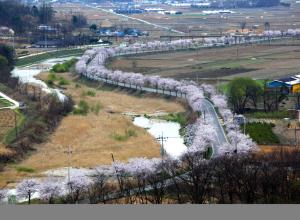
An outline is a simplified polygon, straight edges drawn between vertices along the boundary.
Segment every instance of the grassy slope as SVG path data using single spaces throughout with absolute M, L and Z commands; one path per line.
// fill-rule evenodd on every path
M 61 57 L 75 55 L 80 55 L 86 50 L 84 49 L 69 49 L 67 50 L 63 50 L 53 51 L 45 53 L 32 56 L 18 59 L 16 63 L 16 66 L 19 67 L 28 65 L 36 63 L 40 61 L 45 60 L 51 58 Z

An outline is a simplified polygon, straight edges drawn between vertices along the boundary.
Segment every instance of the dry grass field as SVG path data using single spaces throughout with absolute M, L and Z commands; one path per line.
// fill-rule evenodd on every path
M 242 9 L 231 9 L 236 13 L 230 14 L 204 14 L 202 11 L 207 9 L 201 9 L 183 8 L 164 6 L 166 10 L 178 10 L 184 13 L 181 15 L 163 15 L 156 13 L 148 13 L 133 15 L 131 16 L 161 25 L 174 28 L 174 29 L 182 31 L 186 33 L 197 35 L 203 33 L 218 34 L 233 29 L 240 29 L 240 21 L 246 21 L 246 28 L 251 28 L 255 25 L 259 25 L 258 30 L 264 28 L 264 22 L 270 22 L 271 28 L 278 29 L 286 29 L 300 26 L 299 14 L 300 10 L 299 4 L 294 4 L 291 8 L 281 7 Z
M 156 139 L 150 135 L 145 129 L 134 126 L 132 122 L 132 117 L 123 113 L 146 114 L 180 112 L 185 111 L 185 106 L 177 100 L 168 100 L 150 95 L 145 94 L 141 95 L 136 94 L 130 95 L 126 94 L 126 91 L 120 91 L 117 89 L 98 87 L 93 83 L 78 81 L 76 76 L 67 73 L 65 74 L 59 74 L 71 83 L 65 87 L 65 93 L 72 96 L 77 105 L 81 100 L 85 100 L 92 109 L 99 105 L 99 112 L 90 112 L 86 115 L 77 115 L 71 114 L 63 118 L 60 124 L 54 133 L 50 135 L 47 142 L 35 147 L 36 151 L 32 152 L 27 158 L 17 164 L 10 165 L 5 168 L 4 172 L 0 173 L 0 187 L 13 182 L 26 176 L 39 176 L 42 171 L 68 166 L 67 146 L 71 146 L 72 150 L 72 166 L 89 168 L 104 164 L 111 164 L 112 160 L 111 153 L 113 153 L 116 160 L 127 161 L 128 158 L 135 157 L 146 157 L 151 158 L 160 156 L 160 147 Z M 32 172 L 19 172 L 16 167 L 23 167 L 32 169 Z M 40 78 L 46 79 L 48 73 L 40 74 Z M 86 95 L 89 91 L 92 95 Z
M 231 47 L 222 48 L 204 49 L 197 51 L 192 51 L 174 52 L 166 54 L 156 54 L 139 56 L 123 57 L 116 58 L 113 62 L 109 63 L 109 66 L 114 69 L 120 69 L 127 71 L 141 72 L 145 74 L 159 75 L 184 79 L 230 79 L 237 76 L 249 76 L 258 79 L 271 79 L 283 76 L 293 75 L 299 72 L 300 63 L 299 65 L 300 51 L 299 40 L 294 40 L 294 42 L 282 42 L 280 45 L 277 41 L 269 45 L 263 45 Z M 284 45 L 287 43 L 291 44 L 288 46 Z
M 11 110 L 7 109 L 3 109 L 1 110 L 0 111 L 0 155 L 7 154 L 11 153 L 11 150 L 7 149 L 5 145 L 3 144 L 3 140 L 8 131 L 14 126 L 14 112 Z
M 270 153 L 284 151 L 289 152 L 298 151 L 299 149 L 294 147 L 288 146 L 274 146 L 262 145 L 258 148 L 260 148 L 260 152 L 259 150 L 258 154 L 268 154 Z
M 9 129 L 14 126 L 14 112 L 12 110 L 8 109 L 4 109 L 0 110 L 0 140 L 2 140 L 4 136 Z
M 240 22 L 246 22 L 246 28 L 251 29 L 255 24 L 259 31 L 263 30 L 265 22 L 269 22 L 271 26 L 271 29 L 285 30 L 289 28 L 295 28 L 300 26 L 300 4 L 294 4 L 289 8 L 280 6 L 276 7 L 266 8 L 240 9 L 232 9 L 236 13 L 230 14 L 204 14 L 202 11 L 206 9 L 181 8 L 162 5 L 154 6 L 168 10 L 178 10 L 184 13 L 181 15 L 164 15 L 156 13 L 152 13 L 134 14 L 129 16 L 134 18 L 138 18 L 146 21 L 152 23 L 175 29 L 185 33 L 195 35 L 207 33 L 212 34 L 218 34 L 232 30 L 240 29 Z M 98 25 L 105 26 L 130 27 L 140 28 L 141 29 L 150 32 L 150 39 L 158 38 L 162 35 L 172 35 L 171 32 L 145 24 L 135 20 L 129 19 L 97 9 L 75 4 L 61 4 L 57 3 L 53 5 L 57 12 L 57 16 L 62 20 L 66 19 L 68 14 L 82 14 L 86 16 L 90 24 L 94 23 Z M 115 5 L 103 3 L 100 5 L 102 9 L 113 9 Z
M 93 8 L 71 3 L 65 3 L 61 4 L 57 3 L 53 5 L 53 6 L 57 12 L 56 17 L 60 19 L 60 20 L 64 20 L 72 14 L 80 14 L 84 15 L 87 19 L 89 24 L 97 24 L 97 26 L 106 27 L 113 27 L 113 26 L 121 28 L 121 27 L 126 28 L 138 28 L 145 31 L 151 31 L 151 39 L 155 38 L 158 39 L 160 35 L 168 34 L 167 30 L 156 28 L 150 25 L 146 25 L 138 21 L 126 18 L 98 9 Z M 102 8 L 107 10 L 110 9 L 109 7 L 104 5 Z M 110 39 L 113 40 L 115 39 Z

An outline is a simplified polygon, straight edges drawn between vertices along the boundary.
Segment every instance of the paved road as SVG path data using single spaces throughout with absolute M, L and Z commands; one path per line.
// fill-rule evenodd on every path
M 16 101 L 4 94 L 5 93 L 0 92 L 0 99 L 6 100 L 10 102 L 12 105 L 5 107 L 0 107 L 0 111 L 2 109 L 15 109 L 19 107 L 20 106 L 19 102 Z
M 203 103 L 204 103 L 203 107 L 201 110 L 203 118 L 205 114 L 205 120 L 206 122 L 211 124 L 215 129 L 215 140 L 213 144 L 213 156 L 217 156 L 219 151 L 218 152 L 219 147 L 228 142 L 227 138 L 224 131 L 223 127 L 221 126 L 219 118 L 212 103 L 208 100 L 207 99 L 203 99 Z M 125 88 L 134 89 L 147 92 L 161 94 L 186 99 L 186 95 L 183 93 L 158 89 L 147 87 L 143 87 L 135 86 L 125 83 L 116 82 L 109 80 L 108 80 L 101 78 L 97 78 L 98 81 L 101 81 L 108 84 L 117 86 Z
M 229 142 L 224 131 L 224 129 L 220 123 L 219 117 L 218 116 L 213 105 L 209 100 L 205 99 L 204 102 L 204 104 L 202 110 L 202 114 L 204 118 L 205 116 L 205 121 L 213 126 L 215 130 L 215 139 L 213 143 L 213 152 L 212 156 L 217 156 L 219 153 L 219 147 Z

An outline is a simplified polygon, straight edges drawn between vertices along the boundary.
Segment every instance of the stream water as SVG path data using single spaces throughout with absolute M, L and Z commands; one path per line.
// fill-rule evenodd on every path
M 153 136 L 158 139 L 162 137 L 162 136 L 166 138 L 167 139 L 164 139 L 163 147 L 166 153 L 170 156 L 174 158 L 177 158 L 183 154 L 187 148 L 184 143 L 184 139 L 180 136 L 180 124 L 175 122 L 171 122 L 163 120 L 157 119 L 149 119 L 145 117 L 141 116 L 139 117 L 135 117 L 133 123 L 137 126 L 144 128 Z M 160 144 L 162 145 L 162 143 L 160 140 Z

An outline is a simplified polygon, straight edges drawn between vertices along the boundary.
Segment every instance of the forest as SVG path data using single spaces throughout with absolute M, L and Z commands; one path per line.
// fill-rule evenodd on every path
M 7 26 L 11 28 L 18 34 L 22 34 L 29 30 L 34 30 L 37 24 L 46 24 L 52 20 L 54 12 L 51 6 L 44 4 L 40 7 L 34 6 L 31 7 L 26 5 L 21 4 L 17 1 L 0 1 L 0 26 Z

